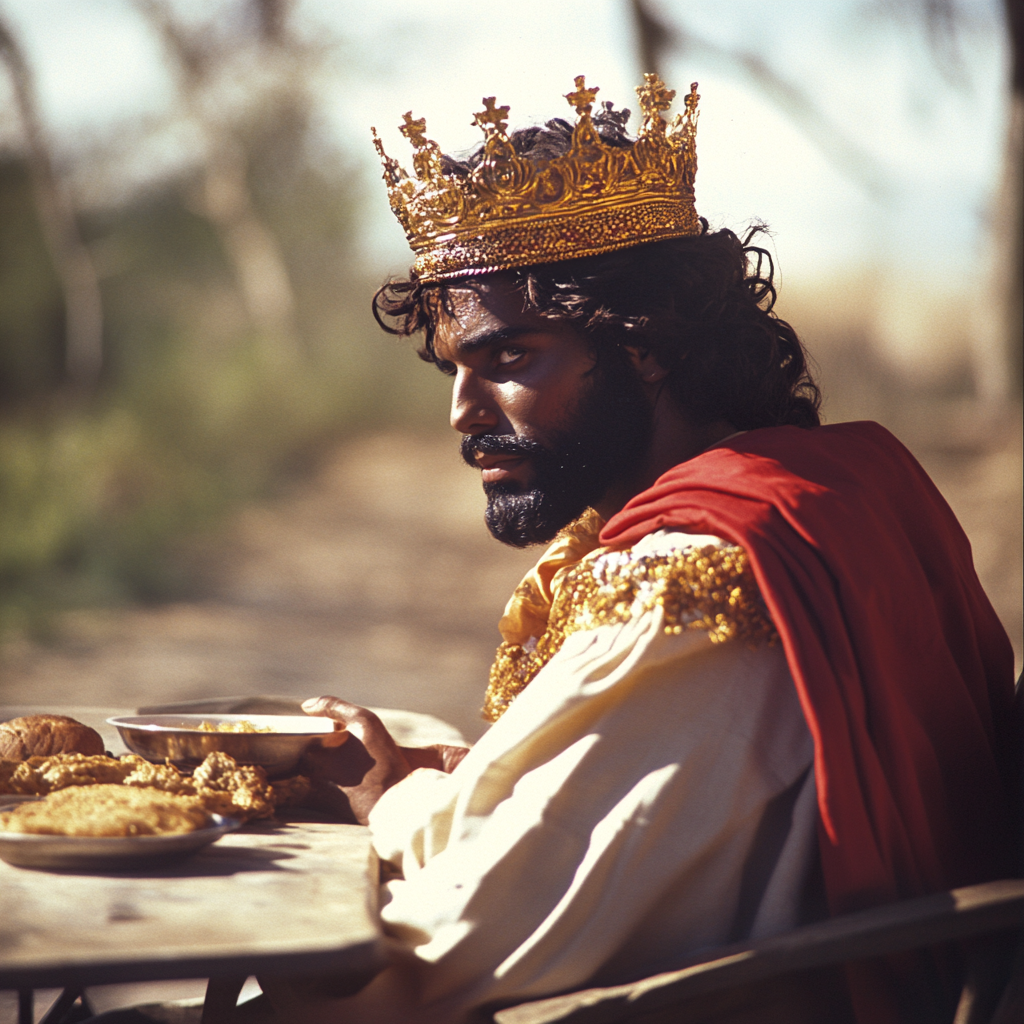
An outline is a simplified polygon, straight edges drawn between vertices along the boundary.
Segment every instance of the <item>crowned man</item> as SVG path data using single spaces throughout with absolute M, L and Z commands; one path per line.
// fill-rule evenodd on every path
M 582 987 L 634 981 L 725 944 L 768 937 L 812 920 L 1013 873 L 1009 775 L 1012 648 L 976 578 L 967 537 L 913 456 L 876 423 L 819 424 L 819 395 L 793 327 L 774 315 L 771 260 L 765 251 L 699 218 L 694 205 L 696 86 L 671 123 L 662 116 L 675 96 L 652 74 L 638 92 L 642 116 L 635 138 L 626 132 L 627 111 L 600 104 L 581 76 L 567 98 L 575 117 L 508 133 L 508 108 L 484 100 L 482 147 L 463 162 L 446 157 L 410 113 L 401 129 L 414 148 L 411 176 L 381 150 L 390 200 L 417 256 L 409 277 L 382 287 L 373 305 L 380 324 L 398 335 L 422 334 L 421 355 L 452 379 L 451 419 L 467 462 L 481 471 L 490 532 L 509 545 L 551 544 L 509 601 L 484 707 L 492 727 L 471 749 L 400 750 L 374 715 L 330 697 L 308 702 L 308 710 L 346 721 L 351 741 L 321 755 L 317 783 L 341 811 L 369 824 L 387 872 L 382 915 L 396 946 L 396 961 L 355 997 L 317 997 L 299 983 L 268 979 L 265 992 L 280 1020 L 447 1022 L 487 1018 L 488 1009 Z M 952 1019 L 957 965 L 948 958 L 878 962 L 840 974 L 782 1020 Z

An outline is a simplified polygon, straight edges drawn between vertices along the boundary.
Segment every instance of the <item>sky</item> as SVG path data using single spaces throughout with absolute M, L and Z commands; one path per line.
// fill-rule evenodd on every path
M 691 81 L 699 81 L 697 208 L 713 225 L 739 228 L 758 219 L 770 224 L 782 275 L 823 276 L 866 262 L 915 273 L 925 268 L 970 278 L 985 246 L 984 224 L 1000 171 L 1007 59 L 999 0 L 959 0 L 963 15 L 956 62 L 943 69 L 921 26 L 885 0 L 661 0 L 661 15 L 686 33 L 665 67 L 665 78 L 683 97 Z M 391 0 L 386 3 L 297 0 L 294 17 L 298 31 L 330 49 L 316 86 L 327 129 L 376 175 L 368 128 L 376 124 L 390 153 L 408 165 L 409 146 L 395 129 L 406 109 L 427 118 L 428 132 L 447 152 L 471 148 L 481 137 L 469 122 L 484 95 L 510 106 L 513 127 L 565 114 L 574 75 L 585 74 L 603 98 L 636 110 L 634 87 L 642 79 L 626 2 L 595 0 L 586 5 L 538 0 L 480 3 L 476 0 Z M 127 0 L 0 0 L 0 9 L 19 33 L 36 73 L 44 115 L 57 144 L 69 148 L 170 107 L 174 89 L 154 36 Z M 367 259 L 380 262 L 384 272 L 404 269 L 408 252 L 380 188 L 380 202 L 367 207 Z M 743 65 L 742 55 L 753 54 L 804 99 L 825 129 L 811 132 L 797 110 L 780 103 Z M 198 18 L 219 10 L 229 19 L 238 6 L 228 0 L 176 0 L 175 7 Z M 152 172 L 189 157 L 189 141 L 170 139 L 161 154 L 151 154 Z M 14 131 L 8 93 L 0 87 L 0 135 Z

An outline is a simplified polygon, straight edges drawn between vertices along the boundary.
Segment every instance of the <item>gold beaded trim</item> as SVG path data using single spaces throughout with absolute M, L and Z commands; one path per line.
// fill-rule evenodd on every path
M 736 545 L 708 546 L 653 556 L 634 557 L 630 551 L 614 551 L 581 563 L 568 573 L 553 602 L 546 630 L 533 648 L 505 642 L 499 646 L 491 671 L 482 714 L 485 719 L 495 722 L 536 675 L 559 650 L 567 637 L 575 632 L 628 621 L 661 605 L 665 611 L 665 633 L 679 634 L 686 630 L 705 630 L 714 643 L 740 638 L 753 645 L 764 640 L 774 644 L 778 637 L 756 585 L 746 552 Z
M 691 189 L 681 188 L 679 199 L 642 197 L 622 206 L 583 211 L 574 208 L 558 216 L 523 218 L 515 223 L 475 224 L 460 232 L 448 232 L 444 241 L 432 238 L 417 244 L 418 253 L 414 266 L 420 281 L 429 282 L 600 254 L 664 239 L 697 235 L 701 231 Z

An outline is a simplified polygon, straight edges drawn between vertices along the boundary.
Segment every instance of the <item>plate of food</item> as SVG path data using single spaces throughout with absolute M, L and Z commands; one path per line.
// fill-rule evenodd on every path
M 301 715 L 217 714 L 188 715 L 178 714 L 154 714 L 141 716 L 111 717 L 107 722 L 117 728 L 125 745 L 133 752 L 152 761 L 168 761 L 179 766 L 192 767 L 201 764 L 210 753 L 219 751 L 230 755 L 238 764 L 261 765 L 272 778 L 293 772 L 305 752 L 314 745 L 338 746 L 348 737 L 343 725 L 330 718 Z
M 107 784 L 72 787 L 32 801 L 12 802 L 0 796 L 0 858 L 19 867 L 66 870 L 128 870 L 165 864 L 185 858 L 241 826 L 239 820 L 207 812 L 196 799 L 152 789 Z

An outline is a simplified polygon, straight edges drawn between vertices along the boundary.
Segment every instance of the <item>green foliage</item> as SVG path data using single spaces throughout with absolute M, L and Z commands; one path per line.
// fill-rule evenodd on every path
M 197 179 L 173 180 L 83 218 L 82 229 L 101 272 L 105 322 L 105 375 L 95 394 L 76 393 L 60 375 L 62 298 L 41 238 L 24 167 L 15 161 L 0 164 L 0 520 L 0 634 L 45 628 L 54 608 L 175 596 L 188 586 L 165 555 L 169 544 L 186 533 L 209 526 L 240 502 L 267 493 L 314 462 L 318 451 L 347 432 L 435 412 L 439 387 L 408 347 L 380 334 L 368 311 L 373 285 L 358 276 L 353 222 L 362 186 L 336 154 L 318 150 L 300 109 L 284 105 L 250 126 L 246 138 L 254 209 L 280 245 L 296 296 L 296 336 L 282 337 L 257 330 L 248 319 L 217 229 L 197 210 Z
M 33 206 L 31 187 L 26 167 L 18 161 L 0 159 L 0 402 L 8 403 L 20 396 L 39 396 L 51 384 L 59 361 L 62 315 L 60 295 Z
M 308 465 L 320 446 L 346 431 L 357 428 L 382 405 L 416 414 L 414 361 L 394 346 L 382 352 L 376 386 L 340 354 L 332 360 L 283 362 L 278 352 L 255 339 L 247 345 L 211 353 L 191 339 L 183 339 L 99 404 L 5 422 L 0 433 L 0 588 L 0 632 L 40 625 L 53 607 L 173 596 L 183 583 L 160 555 L 167 543 L 183 533 L 209 525 L 241 500 L 263 494 Z

